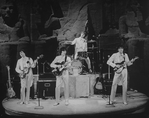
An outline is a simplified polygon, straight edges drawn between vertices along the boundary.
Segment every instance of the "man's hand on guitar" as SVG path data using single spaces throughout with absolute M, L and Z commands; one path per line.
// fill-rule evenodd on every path
M 22 78 L 24 77 L 24 71 L 23 70 L 19 73 L 19 77 Z
M 20 73 L 21 74 L 25 73 L 24 72 L 23 69 Z
M 115 68 L 120 68 L 120 65 L 116 65 Z
M 127 66 L 131 66 L 133 64 L 134 60 L 135 59 L 131 59 L 127 64 Z
M 139 59 L 139 57 L 136 57 L 132 59 L 128 62 L 127 66 L 128 66 L 132 65 L 135 60 Z
M 56 68 L 61 68 L 63 66 L 61 65 L 56 65 Z

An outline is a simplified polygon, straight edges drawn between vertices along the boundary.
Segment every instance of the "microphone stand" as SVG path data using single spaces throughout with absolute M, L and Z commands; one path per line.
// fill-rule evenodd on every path
M 41 62 L 43 69 L 43 75 L 45 72 L 45 65 L 46 61 L 42 63 Z
M 109 98 L 108 96 L 109 100 L 108 103 L 106 107 L 116 107 L 114 105 L 110 103 L 110 92 L 108 92 L 109 96 L 108 94 Z M 108 80 L 110 80 L 110 66 L 108 64 Z M 108 57 L 109 58 L 110 58 L 109 54 Z M 112 85 L 111 84 L 111 86 L 112 86 Z
M 39 87 L 37 88 L 38 90 L 37 94 L 38 93 L 37 97 L 38 95 L 38 106 L 37 106 L 33 109 L 43 109 L 45 107 L 41 106 L 40 107 L 40 103 L 39 92 Z M 37 61 L 37 83 L 39 79 L 39 70 L 38 59 Z

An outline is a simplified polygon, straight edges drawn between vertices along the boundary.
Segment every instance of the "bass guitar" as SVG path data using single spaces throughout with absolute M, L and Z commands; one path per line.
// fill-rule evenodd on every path
M 29 66 L 28 67 L 24 67 L 22 71 L 24 73 L 20 73 L 19 76 L 21 79 L 24 79 L 29 72 L 29 71 L 31 67 L 30 62 L 28 60 L 27 63 Z M 39 59 L 43 58 L 43 54 L 42 54 L 36 58 L 33 63 L 35 64 Z
M 134 57 L 136 58 L 130 59 L 132 60 L 126 63 L 125 61 L 119 62 L 121 63 L 117 63 L 115 64 L 120 66 L 119 67 L 115 67 L 114 70 L 114 72 L 117 72 L 115 73 L 120 74 L 123 70 L 125 67 L 125 65 L 126 67 L 128 63 L 132 63 L 136 60 L 140 58 L 138 57 Z
M 15 96 L 15 93 L 13 89 L 11 84 L 10 73 L 10 68 L 7 64 L 6 68 L 7 66 L 8 74 L 8 78 L 7 89 L 8 87 L 7 91 L 7 95 L 10 99 L 11 98 Z

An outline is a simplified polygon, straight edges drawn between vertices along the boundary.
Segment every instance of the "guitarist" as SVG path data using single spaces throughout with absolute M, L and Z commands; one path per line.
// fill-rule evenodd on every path
M 36 62 L 33 62 L 32 58 L 26 56 L 25 52 L 24 51 L 20 51 L 19 53 L 21 57 L 22 58 L 18 59 L 15 70 L 16 70 L 16 71 L 20 76 L 21 88 L 20 93 L 21 91 L 20 97 L 21 95 L 21 100 L 20 104 L 29 104 L 30 90 L 31 85 L 32 87 L 33 79 L 33 75 L 32 68 L 35 68 L 36 64 Z
M 118 52 L 113 54 L 112 55 L 108 60 L 107 63 L 108 65 L 114 68 L 120 68 L 121 65 L 116 64 L 119 63 L 123 62 L 125 65 L 121 68 L 123 68 L 121 72 L 122 73 L 116 73 L 115 71 L 111 90 L 110 100 L 110 104 L 113 104 L 113 100 L 114 101 L 117 88 L 117 85 L 122 85 L 122 92 L 123 102 L 126 106 L 127 104 L 127 79 L 128 75 L 127 66 L 129 66 L 133 64 L 133 60 L 129 61 L 129 58 L 127 54 L 123 52 L 125 51 L 124 50 L 123 46 L 119 46 L 118 48 Z
M 62 47 L 60 50 L 60 55 L 55 57 L 55 58 L 51 64 L 49 65 L 53 68 L 58 68 L 60 70 L 63 65 L 67 66 L 65 67 L 67 68 L 65 68 L 61 70 L 61 74 L 56 76 L 56 84 L 55 93 L 56 103 L 53 105 L 56 106 L 60 104 L 60 102 L 59 104 L 60 100 L 60 88 L 63 87 L 64 87 L 64 93 L 65 101 L 65 105 L 68 105 L 69 103 L 68 99 L 69 97 L 69 73 L 67 67 L 68 67 L 72 66 L 71 65 L 71 58 L 66 55 L 67 52 L 65 47 Z M 62 65 L 57 63 L 61 63 L 64 62 L 64 64 Z

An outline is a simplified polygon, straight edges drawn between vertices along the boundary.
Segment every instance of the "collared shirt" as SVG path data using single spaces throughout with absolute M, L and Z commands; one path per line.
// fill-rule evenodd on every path
M 109 59 L 108 58 L 107 64 L 114 68 L 116 65 L 116 63 L 121 63 L 123 61 L 127 62 L 125 63 L 129 62 L 129 58 L 127 54 L 126 53 L 122 55 L 118 52 L 113 54 L 112 55 Z
M 75 52 L 78 52 L 87 51 L 87 42 L 85 38 L 79 37 L 77 38 L 76 38 L 72 41 L 72 45 L 76 44 L 75 45 Z

